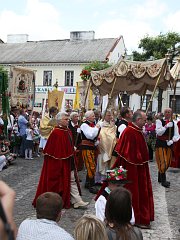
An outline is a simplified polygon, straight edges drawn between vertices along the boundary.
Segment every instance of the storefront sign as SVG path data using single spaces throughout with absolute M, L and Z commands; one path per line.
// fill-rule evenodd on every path
M 48 90 L 51 91 L 55 88 L 54 87 L 48 86 L 36 86 L 35 91 L 36 89 L 36 93 L 46 93 Z M 66 95 L 67 94 L 75 94 L 76 92 L 76 87 L 58 87 L 59 92 L 60 91 L 64 91 Z

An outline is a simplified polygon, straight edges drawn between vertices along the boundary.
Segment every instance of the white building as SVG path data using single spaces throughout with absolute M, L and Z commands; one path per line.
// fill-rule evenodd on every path
M 36 41 L 28 41 L 28 35 L 24 34 L 16 35 L 9 35 L 8 38 L 7 43 L 0 42 L 0 65 L 2 65 L 8 69 L 12 66 L 22 66 L 34 70 L 36 73 L 36 91 L 35 106 L 42 108 L 43 102 L 46 97 L 46 93 L 48 89 L 52 89 L 54 84 L 58 81 L 59 88 L 65 92 L 65 100 L 72 103 L 74 99 L 76 91 L 76 82 L 81 80 L 80 74 L 85 65 L 86 65 L 93 61 L 107 62 L 110 63 L 115 64 L 126 51 L 124 41 L 122 36 L 115 38 L 94 39 L 95 31 L 82 31 L 80 32 L 70 32 L 70 39 L 60 40 Z

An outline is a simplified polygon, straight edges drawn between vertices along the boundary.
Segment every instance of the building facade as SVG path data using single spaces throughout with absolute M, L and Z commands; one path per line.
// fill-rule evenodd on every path
M 76 82 L 81 81 L 80 74 L 83 68 L 88 64 L 94 61 L 99 61 L 103 63 L 107 62 L 114 65 L 126 52 L 124 41 L 122 36 L 115 38 L 94 39 L 94 31 L 83 31 L 79 32 L 70 32 L 70 39 L 60 40 L 38 41 L 28 41 L 28 35 L 17 35 L 10 35 L 6 43 L 0 42 L 0 54 L 1 52 L 0 64 L 9 70 L 11 66 L 23 66 L 34 71 L 36 76 L 36 83 L 35 108 L 39 111 L 41 110 L 45 101 L 47 101 L 47 91 L 53 89 L 53 85 L 58 81 L 58 89 L 64 91 L 65 95 L 65 104 L 73 105 L 73 101 L 75 97 L 76 89 Z

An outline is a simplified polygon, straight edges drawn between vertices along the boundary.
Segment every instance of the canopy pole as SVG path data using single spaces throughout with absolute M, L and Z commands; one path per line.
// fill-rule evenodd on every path
M 86 102 L 89 91 L 91 84 L 91 79 L 92 79 L 90 76 L 89 80 L 88 85 L 86 89 L 86 95 L 85 93 L 84 103 L 82 107 L 81 106 L 82 114 L 80 120 L 79 126 L 80 125 L 81 125 L 83 117 L 84 117 L 85 109 Z M 77 147 L 78 138 L 79 136 L 79 131 L 76 136 L 75 142 L 74 146 Z
M 92 79 L 90 76 L 89 81 L 86 91 L 86 94 L 84 100 L 84 105 L 81 107 L 85 109 L 85 105 L 86 105 L 87 98 L 91 84 L 91 79 Z
M 173 86 L 174 88 L 172 102 L 172 112 L 175 113 L 175 109 L 176 97 L 175 99 L 177 84 L 178 78 L 177 76 L 177 81 L 174 77 L 174 82 Z M 175 71 L 174 72 L 176 73 L 178 66 L 177 64 Z M 180 62 L 180 59 L 179 60 Z
M 165 64 L 165 62 L 162 67 L 161 73 L 159 75 L 156 82 L 154 89 L 149 102 L 148 106 L 146 110 L 146 115 L 148 112 L 149 108 L 152 103 L 155 93 L 156 90 L 158 85 L 163 72 L 164 72 Z
M 140 109 L 142 109 L 145 98 L 146 94 L 146 90 L 148 89 L 145 88 L 141 102 L 140 107 Z
M 122 109 L 120 108 L 125 106 L 124 105 L 123 103 L 121 94 L 117 95 L 119 96 L 119 99 L 118 110 Z M 123 94 L 122 93 L 122 95 L 123 95 Z

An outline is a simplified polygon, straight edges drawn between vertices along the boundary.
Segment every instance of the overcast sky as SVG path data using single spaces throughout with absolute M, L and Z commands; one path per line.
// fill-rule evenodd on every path
M 129 54 L 132 50 L 137 49 L 139 40 L 147 34 L 154 36 L 159 34 L 160 32 L 165 33 L 169 31 L 175 31 L 180 33 L 180 0 L 16 0 L 0 0 L 0 39 L 6 42 L 7 40 L 7 34 L 29 34 L 29 40 L 66 39 L 70 37 L 70 31 L 80 31 L 84 30 L 88 31 L 93 30 L 95 31 L 95 38 L 118 37 L 122 34 Z

